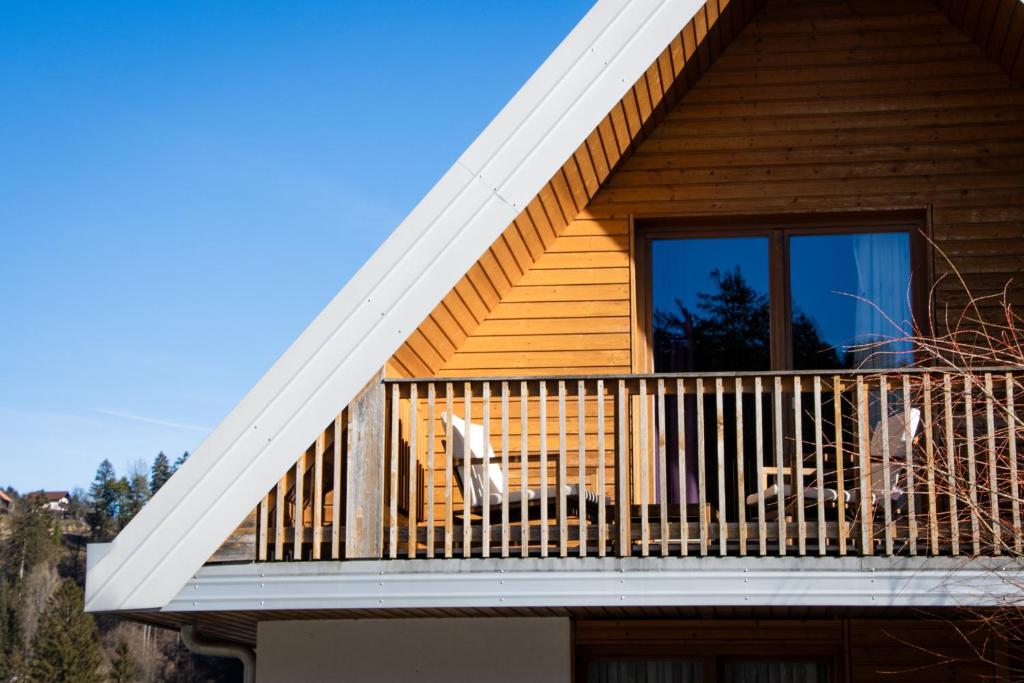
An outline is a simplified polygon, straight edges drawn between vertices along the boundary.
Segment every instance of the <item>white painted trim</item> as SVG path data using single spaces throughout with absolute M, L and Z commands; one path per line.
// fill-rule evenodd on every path
M 92 611 L 159 608 L 168 603 L 310 442 L 389 357 L 583 141 L 702 5 L 701 0 L 600 0 L 380 248 L 190 458 L 110 545 L 103 557 L 95 559 L 87 572 L 86 609 Z
M 569 607 L 776 606 L 829 607 L 944 607 L 993 606 L 1017 599 L 1024 572 L 1017 562 L 1001 573 L 995 563 L 944 561 L 940 558 L 883 560 L 827 558 L 689 559 L 640 558 L 623 560 L 403 561 L 287 563 L 205 566 L 164 609 L 165 612 L 253 610 Z

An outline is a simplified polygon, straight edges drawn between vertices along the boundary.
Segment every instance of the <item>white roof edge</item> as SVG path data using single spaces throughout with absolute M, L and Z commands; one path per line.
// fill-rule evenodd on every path
M 295 459 L 393 353 L 569 157 L 703 4 L 702 0 L 600 0 L 360 270 L 165 485 L 87 570 L 86 610 L 95 611 L 160 608 L 167 605 Z

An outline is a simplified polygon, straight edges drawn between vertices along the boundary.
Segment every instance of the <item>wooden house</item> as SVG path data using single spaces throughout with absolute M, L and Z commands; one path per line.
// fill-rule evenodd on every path
M 240 655 L 262 680 L 836 681 L 1005 679 L 1015 651 L 989 610 L 1019 600 L 1024 578 L 1018 463 L 1023 367 L 984 367 L 973 383 L 946 366 L 924 363 L 900 338 L 911 324 L 958 310 L 967 295 L 1000 292 L 1019 307 L 1024 255 L 1024 3 L 1006 0 L 600 0 L 377 252 L 113 543 L 89 546 L 86 609 L 185 630 L 191 641 Z M 996 321 L 1004 310 L 986 298 L 973 312 Z

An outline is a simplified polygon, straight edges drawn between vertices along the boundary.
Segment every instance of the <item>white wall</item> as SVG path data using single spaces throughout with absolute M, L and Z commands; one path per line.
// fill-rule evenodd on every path
M 569 682 L 571 675 L 571 644 L 569 619 L 560 618 L 479 618 L 475 619 L 403 619 L 304 621 L 272 621 L 259 623 L 257 641 L 257 682 L 300 681 L 307 683 L 338 681 L 346 683 L 404 681 L 431 682 L 478 681 L 486 683 Z

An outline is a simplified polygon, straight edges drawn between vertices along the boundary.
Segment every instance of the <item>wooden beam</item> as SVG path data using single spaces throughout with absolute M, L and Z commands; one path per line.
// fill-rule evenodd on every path
M 383 504 L 385 445 L 384 420 L 385 398 L 383 380 L 383 369 L 377 371 L 349 405 L 348 416 L 348 465 L 346 469 L 346 493 L 345 558 L 379 559 L 383 552 L 383 531 L 384 525 Z

